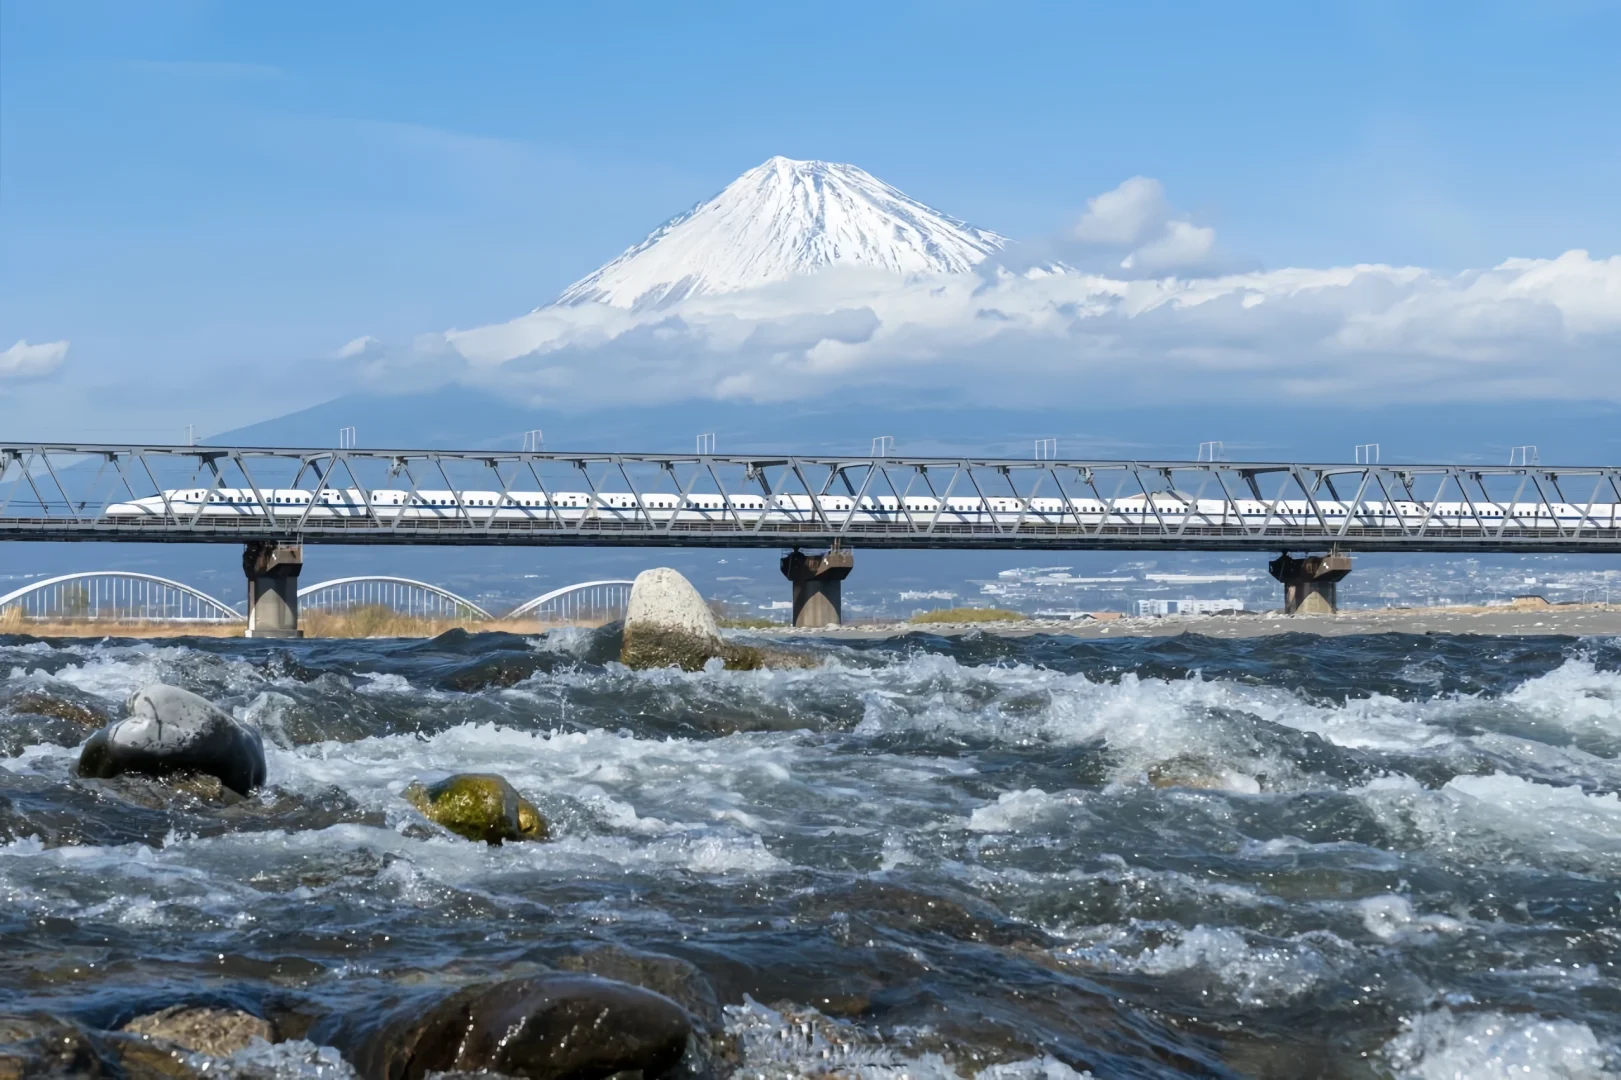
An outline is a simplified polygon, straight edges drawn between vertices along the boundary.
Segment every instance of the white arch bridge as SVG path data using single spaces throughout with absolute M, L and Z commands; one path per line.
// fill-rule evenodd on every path
M 580 583 L 553 590 L 521 605 L 508 614 L 509 619 L 529 618 L 544 622 L 604 622 L 623 617 L 633 581 L 614 579 Z
M 240 623 L 246 617 L 221 600 L 188 585 L 153 575 L 129 571 L 88 571 L 57 576 L 30 583 L 0 597 L 0 618 L 17 611 L 23 619 L 197 623 Z M 439 586 L 407 578 L 384 575 L 361 575 L 323 581 L 298 590 L 299 606 L 306 611 L 336 613 L 363 607 L 385 607 L 404 615 L 431 619 L 498 620 L 487 608 Z M 555 589 L 519 605 L 499 619 L 521 619 L 555 623 L 602 622 L 623 617 L 632 581 L 615 579 L 582 582 Z
M 37 581 L 0 596 L 0 617 L 18 611 L 24 619 L 201 623 L 244 622 L 246 617 L 221 601 L 191 586 L 155 575 L 124 571 L 88 571 L 57 576 Z
M 364 607 L 385 607 L 402 614 L 427 618 L 453 618 L 487 620 L 493 618 L 488 611 L 474 602 L 438 586 L 402 577 L 376 575 L 346 577 L 317 583 L 298 590 L 298 597 L 302 610 L 334 613 Z

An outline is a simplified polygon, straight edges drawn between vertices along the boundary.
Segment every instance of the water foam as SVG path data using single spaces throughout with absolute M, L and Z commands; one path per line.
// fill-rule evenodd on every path
M 1088 943 L 1066 946 L 1058 955 L 1094 969 L 1162 976 L 1201 975 L 1213 978 L 1224 994 L 1243 1006 L 1260 1007 L 1283 1004 L 1302 996 L 1333 975 L 1337 969 L 1323 950 L 1326 946 L 1337 952 L 1347 951 L 1346 943 L 1323 931 L 1282 940 L 1228 927 L 1199 924 L 1187 929 L 1164 923 L 1095 928 Z M 1145 936 L 1160 943 L 1143 947 Z
M 1621 672 L 1599 670 L 1589 659 L 1570 659 L 1553 670 L 1528 680 L 1504 696 L 1504 702 L 1524 710 L 1537 718 L 1576 735 L 1588 734 L 1621 741 Z
M 1358 791 L 1361 796 L 1393 829 L 1417 832 L 1425 846 L 1437 854 L 1466 860 L 1501 859 L 1523 864 L 1564 866 L 1613 871 L 1621 867 L 1621 797 L 1614 793 L 1588 794 L 1577 787 L 1545 784 L 1500 772 L 1485 776 L 1457 776 L 1437 790 L 1426 789 L 1409 777 L 1378 778 Z
M 796 1080 L 809 1076 L 835 1076 L 861 1080 L 959 1080 L 968 1075 L 974 1080 L 1082 1080 L 1093 1075 L 1088 1071 L 1079 1072 L 1055 1058 L 1047 1056 L 992 1065 L 969 1074 L 961 1072 L 939 1051 L 918 1051 L 891 1044 L 852 1025 L 825 1016 L 813 1008 L 797 1006 L 766 1007 L 745 994 L 743 1004 L 724 1007 L 726 1033 L 738 1041 L 742 1059 L 737 1073 L 761 1080 Z
M 1543 1080 L 1615 1080 L 1613 1049 L 1607 1052 L 1588 1025 L 1566 1020 L 1547 1020 L 1525 1015 L 1510 1015 L 1494 1011 L 1460 1014 L 1444 1008 L 1404 1020 L 1404 1031 L 1384 1046 L 1383 1056 L 1395 1075 L 1406 1080 L 1504 1080 L 1534 1077 Z

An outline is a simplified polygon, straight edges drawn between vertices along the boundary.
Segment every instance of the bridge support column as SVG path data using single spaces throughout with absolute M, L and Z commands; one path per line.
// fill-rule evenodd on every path
M 298 577 L 302 567 L 302 547 L 298 544 L 287 544 L 270 541 L 250 541 L 244 547 L 243 566 L 248 586 L 248 626 L 245 636 L 255 638 L 301 638 L 303 633 L 298 624 Z
M 1351 572 L 1352 564 L 1350 556 L 1335 553 L 1298 559 L 1284 553 L 1268 564 L 1269 573 L 1284 585 L 1284 611 L 1285 615 L 1302 614 L 1333 614 L 1337 612 L 1337 583 Z
M 793 625 L 797 627 L 821 627 L 841 625 L 841 584 L 853 568 L 853 553 L 847 549 L 835 548 L 822 555 L 807 555 L 796 549 L 781 559 L 781 572 L 792 584 Z

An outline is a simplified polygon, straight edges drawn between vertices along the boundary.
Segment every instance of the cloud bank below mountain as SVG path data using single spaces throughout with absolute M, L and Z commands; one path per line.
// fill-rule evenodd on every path
M 449 378 L 556 405 L 664 401 L 695 397 L 782 402 L 860 388 L 890 397 L 1046 405 L 1066 396 L 1089 402 L 1252 398 L 1258 394 L 1379 402 L 1527 397 L 1621 399 L 1621 256 L 1597 260 L 1579 249 L 1552 259 L 1509 259 L 1490 269 L 1448 275 L 1419 268 L 1371 265 L 1145 279 L 1090 273 L 1013 272 L 983 265 L 977 273 L 898 279 L 887 274 L 837 269 L 756 289 L 694 298 L 660 310 L 636 312 L 597 304 L 543 308 L 506 323 L 420 338 L 408 348 L 371 355 L 365 365 L 373 380 Z

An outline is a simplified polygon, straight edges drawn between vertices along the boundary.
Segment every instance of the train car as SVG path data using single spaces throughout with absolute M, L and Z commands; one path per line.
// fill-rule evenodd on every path
M 978 527 L 1144 529 L 1209 529 L 1273 527 L 1315 528 L 1332 532 L 1377 529 L 1457 531 L 1461 534 L 1508 529 L 1605 529 L 1621 527 L 1621 504 L 1607 503 L 1588 505 L 1534 503 L 1367 501 L 1353 506 L 1337 500 L 1196 499 L 1177 493 L 1126 496 L 1115 500 L 962 496 L 953 497 L 872 495 L 651 494 L 424 489 L 285 489 L 189 488 L 110 505 L 108 517 L 206 519 L 274 516 L 278 519 L 372 518 L 394 522 L 547 521 L 603 527 L 661 524 L 678 527 L 790 525 L 889 526 L 923 529 Z

